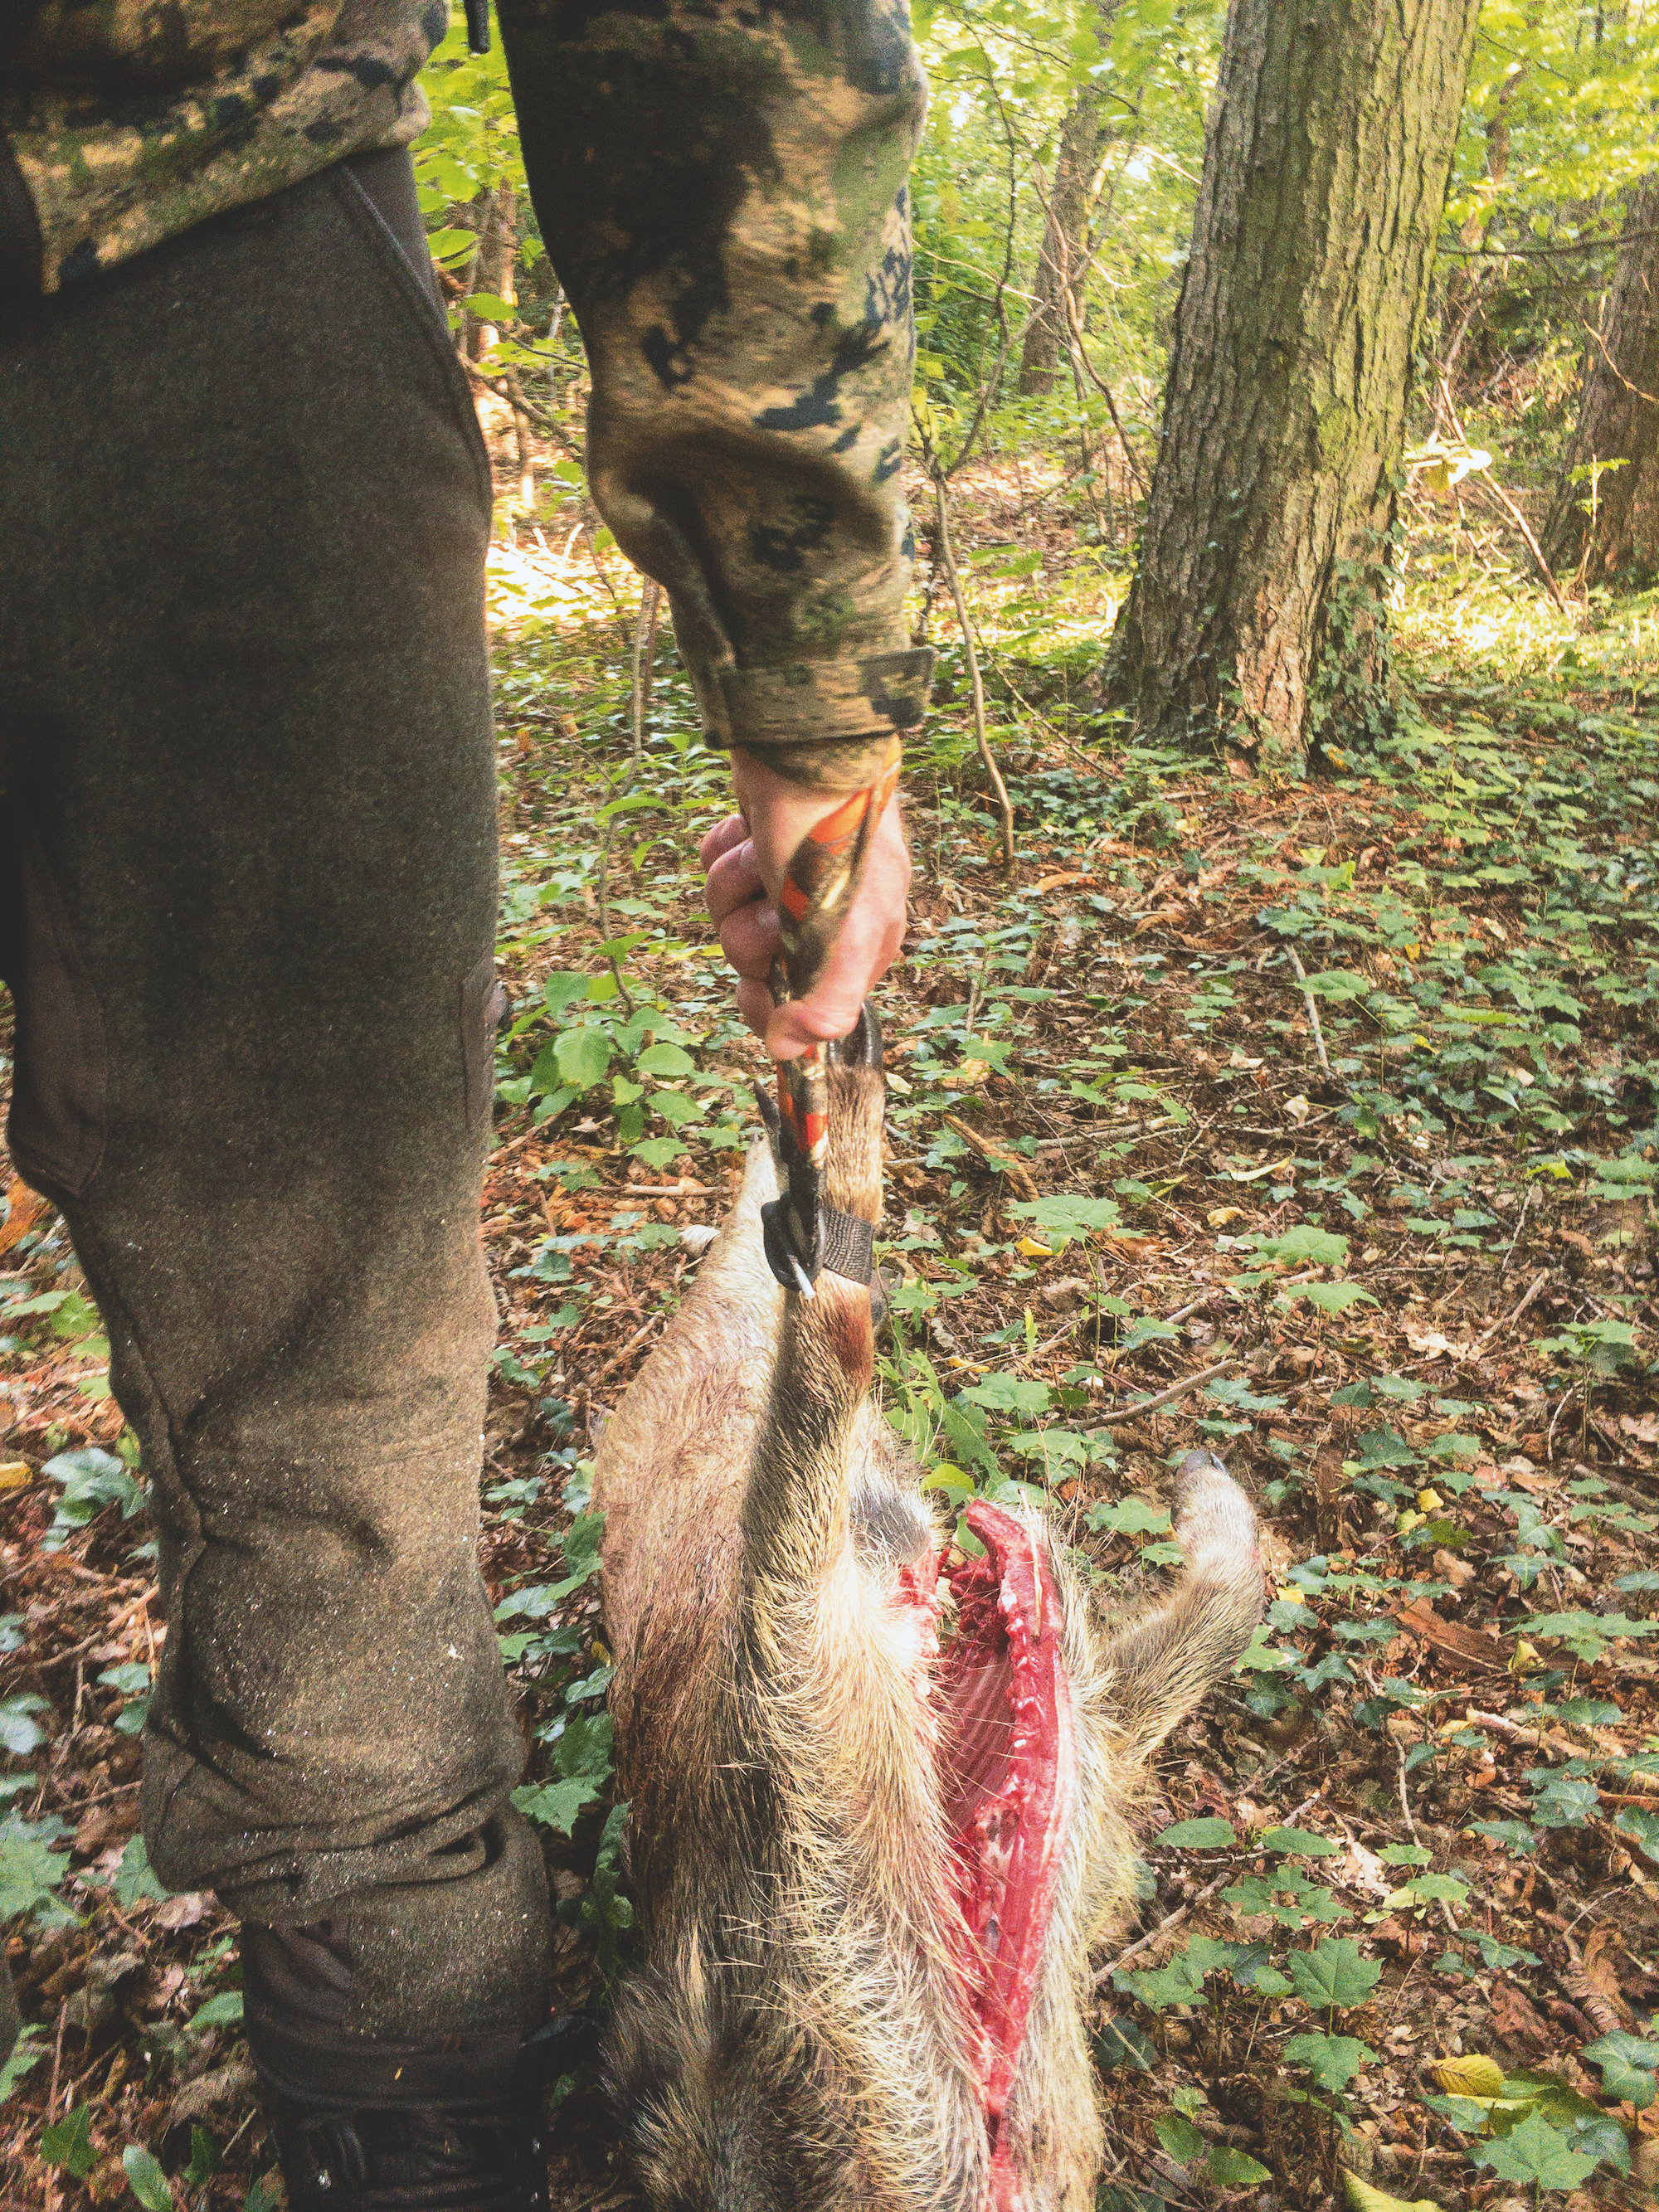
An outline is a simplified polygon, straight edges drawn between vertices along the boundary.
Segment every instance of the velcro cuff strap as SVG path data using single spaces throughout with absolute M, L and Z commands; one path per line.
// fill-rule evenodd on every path
M 931 647 L 884 653 L 854 659 L 806 663 L 767 670 L 720 669 L 715 672 L 726 713 L 726 730 L 708 734 L 708 742 L 747 746 L 837 743 L 917 726 L 927 715 L 933 656 Z
M 868 1287 L 873 1276 L 873 1227 L 870 1222 L 830 1206 L 819 1207 L 819 1267 Z
M 818 1210 L 818 1273 L 830 1272 L 868 1288 L 874 1279 L 872 1224 L 836 1208 L 821 1205 Z M 782 1200 L 770 1200 L 761 1207 L 765 1255 L 774 1277 L 784 1288 L 810 1294 L 812 1279 L 795 1251 L 787 1223 L 787 1209 Z

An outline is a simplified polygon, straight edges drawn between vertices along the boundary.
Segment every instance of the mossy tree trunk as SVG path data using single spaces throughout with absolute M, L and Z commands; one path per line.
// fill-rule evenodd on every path
M 1157 738 L 1239 744 L 1264 765 L 1297 762 L 1328 720 L 1375 720 L 1387 712 L 1386 561 L 1413 372 L 1478 15 L 1479 0 L 1328 0 L 1317 9 L 1268 0 L 1232 0 L 1167 380 L 1162 439 L 1135 582 L 1113 636 L 1109 688 Z
M 1100 137 L 1100 93 L 1092 83 L 1082 88 L 1064 118 L 1041 247 L 1032 284 L 1032 304 L 1023 341 L 1018 389 L 1023 396 L 1047 392 L 1053 388 L 1061 354 L 1070 343 L 1064 295 L 1066 287 L 1078 288 L 1085 258 L 1091 184 Z
M 1626 214 L 1626 242 L 1620 250 L 1604 316 L 1588 353 L 1578 425 L 1546 533 L 1547 553 L 1557 567 L 1583 562 L 1587 580 L 1647 584 L 1659 578 L 1659 178 L 1650 178 L 1630 194 Z

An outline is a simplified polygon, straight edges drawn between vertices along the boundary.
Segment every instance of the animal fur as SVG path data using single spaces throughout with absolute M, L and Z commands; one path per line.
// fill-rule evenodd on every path
M 777 1188 L 769 1149 L 756 1146 L 736 1208 L 679 1314 L 605 1429 L 598 1460 L 621 1793 L 628 1798 L 641 1963 L 620 1994 L 606 2045 L 605 2075 L 641 2191 L 666 2212 L 1088 2212 L 1100 2160 L 1100 2131 L 1083 2020 L 1089 1954 L 1124 1900 L 1133 1856 L 1126 1813 L 1147 1753 L 1245 1648 L 1260 1612 L 1261 1586 L 1250 1506 L 1212 1457 L 1188 1455 L 1176 1498 L 1188 1570 L 1164 1605 L 1117 1632 L 1104 1632 L 1039 1516 L 1027 1516 L 1059 1606 L 1072 1760 L 1047 1934 L 1004 2107 L 988 2122 L 986 2074 L 963 1984 L 962 1905 L 953 1881 L 935 1587 L 946 1534 L 916 1483 L 919 1471 L 872 1402 L 870 1293 L 826 1273 L 810 1302 L 779 1289 L 763 1257 L 758 1209 Z M 875 1066 L 834 1070 L 826 1199 L 873 1222 L 880 1210 L 882 1079 Z

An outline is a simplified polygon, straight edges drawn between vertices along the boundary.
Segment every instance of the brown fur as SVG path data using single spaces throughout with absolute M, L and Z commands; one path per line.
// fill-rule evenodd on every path
M 930 1739 L 929 1651 L 898 1589 L 908 1567 L 929 1571 L 939 1537 L 910 1463 L 868 1395 L 872 1350 L 867 1291 L 826 1273 L 811 1301 L 783 1297 L 762 1257 L 757 1210 L 775 1188 L 769 1156 L 757 1146 L 737 1208 L 674 1323 L 605 1430 L 598 1460 L 622 1794 L 628 1797 L 641 1964 L 620 1996 L 607 2049 L 607 2076 L 642 2192 L 661 2212 L 983 2212 L 989 2186 L 984 2124 L 963 2038 L 944 1823 Z M 1007 2120 L 1027 2212 L 1087 2212 L 1101 2146 L 1082 2014 L 1088 1955 L 1126 1892 L 1133 1853 L 1124 1814 L 1146 1754 L 1243 1650 L 1261 1609 L 1249 1505 L 1214 1462 L 1199 1455 L 1178 1502 L 1189 1571 L 1164 1606 L 1116 1636 L 1097 1634 L 1085 1597 L 1043 1531 L 1062 1597 L 1078 1772 L 1057 1893 Z M 826 1196 L 872 1221 L 880 1203 L 881 1078 L 864 1066 L 835 1071 Z

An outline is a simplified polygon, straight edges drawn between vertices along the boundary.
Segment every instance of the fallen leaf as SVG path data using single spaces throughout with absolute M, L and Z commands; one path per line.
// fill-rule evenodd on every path
M 1346 1844 L 1341 1866 L 1340 1886 L 1360 1890 L 1380 1899 L 1392 1893 L 1395 1884 L 1378 1856 L 1361 1843 L 1350 1839 Z
M 1556 2032 L 1548 2027 L 1524 1994 L 1501 1974 L 1494 1978 L 1492 1998 L 1492 2022 L 1499 2037 L 1507 2042 L 1527 2041 L 1544 2049 L 1556 2041 Z
M 204 1893 L 183 1893 L 167 1897 L 155 1907 L 153 1918 L 155 1924 L 167 1929 L 176 1930 L 196 1926 L 204 1918 L 209 1909 L 210 1900 Z
M 1419 1600 L 1394 1609 L 1394 1617 L 1407 1633 L 1468 1663 L 1493 1671 L 1503 1671 L 1511 1666 L 1515 1647 L 1504 1641 L 1442 1619 L 1426 1600 Z
M 1311 1111 L 1310 1102 L 1304 1096 L 1297 1095 L 1284 1101 L 1284 1110 L 1292 1121 L 1299 1126 L 1305 1123 L 1309 1118 Z
M 987 1079 L 990 1073 L 989 1063 L 981 1060 L 967 1059 L 957 1068 L 945 1078 L 946 1082 L 960 1087 L 974 1087 L 982 1085 Z
M 1504 2069 L 1493 2059 L 1483 2054 L 1469 2054 L 1434 2062 L 1430 2069 L 1437 2084 L 1449 2094 L 1470 2098 L 1496 2098 L 1504 2094 Z
M 3 1222 L 0 1224 L 0 1255 L 9 1250 L 32 1227 L 45 1210 L 46 1201 L 15 1176 L 9 1184 L 6 1194 L 8 1210 Z
M 1424 2198 L 1407 2201 L 1393 2197 L 1345 2167 L 1342 2171 L 1342 2179 L 1352 2212 L 1442 2212 L 1436 2201 Z
M 1207 1211 L 1206 1217 L 1206 1224 L 1216 1229 L 1222 1228 L 1233 1222 L 1243 1220 L 1247 1218 L 1243 1209 L 1235 1206 L 1219 1206 Z
M 1411 1348 L 1421 1357 L 1430 1358 L 1443 1358 L 1455 1354 L 1462 1357 L 1462 1348 L 1455 1346 L 1449 1339 L 1439 1332 L 1419 1328 L 1407 1321 L 1405 1325 L 1405 1334 Z
M 15 1462 L 0 1464 L 0 1492 L 10 1492 L 27 1486 L 33 1479 L 33 1470 L 27 1462 Z
M 1039 895 L 1062 887 L 1093 882 L 1097 879 L 1092 872 L 1072 872 L 1053 874 L 1039 879 L 1034 888 Z
M 1028 1236 L 1022 1236 L 1017 1242 L 1016 1249 L 1022 1255 L 1030 1258 L 1044 1258 L 1053 1256 L 1052 1248 Z
M 1650 1411 L 1636 1418 L 1627 1414 L 1620 1416 L 1619 1425 L 1620 1431 L 1638 1442 L 1648 1444 L 1659 1444 L 1659 1412 Z

